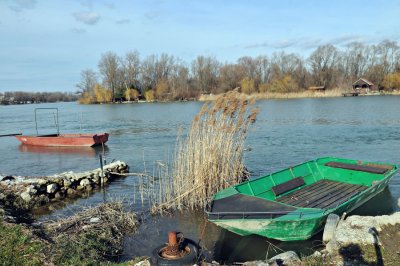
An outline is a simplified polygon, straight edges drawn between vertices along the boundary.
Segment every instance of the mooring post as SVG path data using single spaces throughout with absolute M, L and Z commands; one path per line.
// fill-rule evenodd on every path
M 104 178 L 103 163 L 103 159 L 101 153 L 99 156 L 100 161 L 101 177 L 100 176 L 101 180 L 101 186 L 103 187 L 104 182 Z

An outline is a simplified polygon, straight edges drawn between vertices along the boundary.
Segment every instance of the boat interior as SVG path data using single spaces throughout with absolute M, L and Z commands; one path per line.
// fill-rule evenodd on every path
M 211 204 L 209 215 L 219 215 L 225 212 L 224 219 L 236 219 L 241 216 L 245 218 L 275 218 L 281 216 L 299 208 L 310 208 L 322 210 L 335 208 L 372 186 L 375 182 L 379 182 L 385 178 L 385 173 L 392 170 L 394 166 L 390 165 L 363 163 L 359 161 L 334 158 L 327 157 L 311 161 L 265 176 L 239 184 L 226 190 L 222 193 L 218 193 Z

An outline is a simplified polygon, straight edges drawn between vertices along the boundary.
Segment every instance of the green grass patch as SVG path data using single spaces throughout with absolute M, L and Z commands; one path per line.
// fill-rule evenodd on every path
M 32 235 L 21 226 L 19 225 L 10 225 L 3 223 L 0 219 L 0 265 L 8 265 L 12 266 L 21 265 L 43 265 L 41 256 L 43 247 L 42 243 L 34 239 L 33 239 Z

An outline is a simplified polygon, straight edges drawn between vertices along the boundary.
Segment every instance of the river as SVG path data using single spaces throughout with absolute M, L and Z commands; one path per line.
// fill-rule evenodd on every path
M 252 128 L 246 143 L 245 164 L 255 177 L 309 160 L 325 156 L 333 156 L 361 160 L 400 163 L 400 96 L 372 96 L 366 97 L 272 100 L 259 101 L 257 105 L 261 108 L 257 121 Z M 127 162 L 131 168 L 131 172 L 153 172 L 157 161 L 170 161 L 179 128 L 187 129 L 194 116 L 199 110 L 203 103 L 197 102 L 185 102 L 181 103 L 157 103 L 82 105 L 75 103 L 62 103 L 0 106 L 0 135 L 13 133 L 36 134 L 34 108 L 59 108 L 60 133 L 81 133 L 110 132 L 110 138 L 104 151 L 107 161 L 120 160 Z M 153 247 L 165 242 L 169 230 L 183 231 L 185 235 L 202 243 L 216 259 L 231 261 L 240 261 L 252 259 L 264 259 L 266 254 L 271 255 L 275 253 L 270 242 L 284 250 L 294 249 L 302 253 L 311 253 L 311 248 L 319 244 L 320 235 L 307 242 L 294 242 L 282 243 L 255 236 L 247 237 L 240 237 L 220 229 L 206 221 L 202 213 L 185 213 L 167 217 L 154 217 L 141 227 L 136 235 L 126 238 L 124 260 L 134 256 L 149 255 Z M 34 148 L 22 145 L 13 137 L 2 137 L 0 141 L 0 174 L 42 176 L 68 171 L 78 172 L 99 167 L 99 154 L 103 153 L 102 148 Z M 138 182 L 135 176 L 117 180 L 109 186 L 105 192 L 97 192 L 85 199 L 76 200 L 67 206 L 52 207 L 52 212 L 37 213 L 39 220 L 72 213 L 82 205 L 92 205 L 114 198 L 122 198 L 127 202 L 135 202 L 132 208 L 138 208 L 137 193 Z M 387 214 L 400 209 L 396 202 L 400 195 L 400 177 L 397 173 L 389 184 L 389 189 L 354 212 L 363 215 Z M 55 133 L 53 111 L 41 111 L 38 120 L 39 134 Z

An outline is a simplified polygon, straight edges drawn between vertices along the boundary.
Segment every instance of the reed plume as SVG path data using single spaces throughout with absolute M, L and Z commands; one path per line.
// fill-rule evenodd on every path
M 243 160 L 244 147 L 250 125 L 255 122 L 259 109 L 252 107 L 254 103 L 244 99 L 240 99 L 237 92 L 233 91 L 220 96 L 213 104 L 206 102 L 193 120 L 188 133 L 185 137 L 178 137 L 171 178 L 162 178 L 160 186 L 163 191 L 160 201 L 153 206 L 153 211 L 165 208 L 178 209 L 193 209 L 205 207 L 213 195 L 218 191 L 238 183 L 247 175 Z

